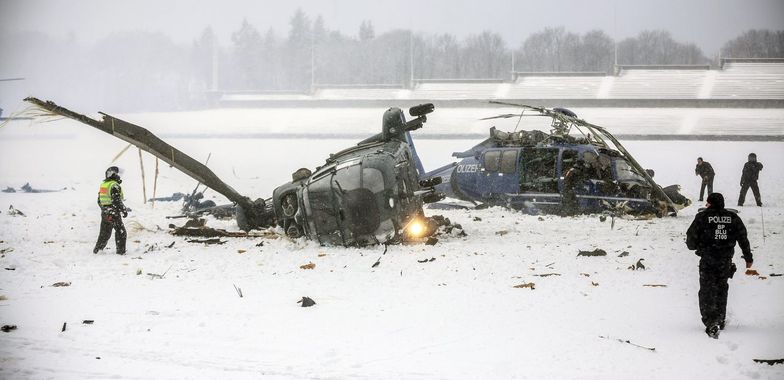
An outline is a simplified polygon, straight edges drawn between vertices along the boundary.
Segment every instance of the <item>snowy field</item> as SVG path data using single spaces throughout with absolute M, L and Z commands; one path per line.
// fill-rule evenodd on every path
M 75 378 L 468 379 L 534 378 L 656 379 L 721 378 L 784 379 L 784 367 L 754 363 L 752 359 L 784 359 L 784 278 L 771 275 L 784 273 L 784 142 L 625 141 L 626 146 L 645 167 L 654 169 L 660 185 L 679 183 L 695 201 L 700 184 L 693 171 L 697 155 L 712 163 L 717 173 L 715 188 L 735 205 L 741 169 L 748 153 L 754 151 L 765 165 L 760 182 L 765 208 L 756 208 L 751 193 L 740 213 L 748 228 L 759 276 L 736 275 L 730 286 L 727 328 L 717 341 L 704 335 L 697 304 L 698 258 L 684 246 L 684 234 L 698 207 L 684 209 L 677 217 L 643 221 L 621 220 L 600 222 L 596 215 L 568 218 L 531 216 L 498 208 L 482 210 L 425 210 L 430 214 L 441 214 L 462 225 L 468 237 L 443 237 L 436 246 L 412 245 L 355 249 L 321 247 L 310 241 L 279 238 L 226 238 L 227 244 L 206 246 L 167 234 L 165 216 L 177 214 L 180 203 L 143 204 L 138 151 L 129 149 L 116 163 L 125 170 L 123 183 L 131 215 L 127 218 L 129 254 L 113 255 L 113 239 L 101 255 L 91 254 L 100 222 L 95 197 L 104 170 L 126 143 L 68 120 L 42 124 L 12 123 L 0 129 L 0 187 L 19 187 L 28 181 L 36 189 L 67 189 L 53 194 L 0 193 L 0 325 L 18 325 L 18 330 L 0 334 L 0 378 Z M 375 134 L 381 112 L 358 111 L 347 121 L 340 118 L 351 110 L 326 110 L 319 121 L 312 109 L 294 131 L 288 128 L 303 110 L 277 111 L 275 122 L 248 119 L 221 130 L 224 138 L 204 139 L 210 125 L 219 125 L 227 112 L 239 118 L 237 109 L 197 113 L 118 115 L 168 137 L 170 143 L 203 162 L 211 152 L 210 167 L 240 193 L 266 198 L 298 168 L 319 166 L 328 154 L 352 144 L 357 140 L 313 138 L 281 139 L 249 138 L 255 132 Z M 416 143 L 427 169 L 449 162 L 451 152 L 467 149 L 478 140 L 426 139 Z M 195 181 L 162 164 L 156 194 L 192 191 Z M 438 109 L 421 133 L 465 133 L 438 126 Z M 144 153 L 148 196 L 152 194 L 153 157 Z M 607 257 L 577 257 L 578 250 L 606 249 Z M 208 225 L 236 230 L 234 222 L 208 219 Z M 296 303 L 303 295 L 313 298 L 318 305 L 304 309 Z M 642 258 L 646 271 L 626 269 Z M 223 204 L 225 199 L 209 190 L 205 196 Z M 25 217 L 8 215 L 9 205 L 25 213 Z M 634 128 L 603 123 L 611 131 Z M 480 133 L 487 125 L 472 125 L 470 133 Z M 533 290 L 514 286 L 534 282 Z M 71 282 L 68 287 L 52 287 L 56 282 Z M 316 266 L 309 271 L 299 267 L 310 262 Z M 484 109 L 477 118 L 497 112 Z

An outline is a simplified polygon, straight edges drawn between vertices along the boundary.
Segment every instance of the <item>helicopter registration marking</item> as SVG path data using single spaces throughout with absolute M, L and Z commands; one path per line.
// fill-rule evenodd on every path
M 474 173 L 478 171 L 479 169 L 479 165 L 477 164 L 460 164 L 462 165 L 458 165 L 456 169 L 457 173 Z

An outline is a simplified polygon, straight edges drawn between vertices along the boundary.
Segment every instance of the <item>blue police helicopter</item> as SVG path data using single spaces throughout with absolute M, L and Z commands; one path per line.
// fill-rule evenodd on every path
M 579 119 L 572 111 L 562 108 L 551 109 L 519 104 L 492 101 L 491 103 L 522 108 L 521 114 L 507 114 L 486 118 L 481 120 L 529 116 L 550 117 L 550 133 L 537 130 L 506 132 L 491 128 L 489 138 L 466 151 L 452 154 L 460 160 L 431 171 L 425 171 L 409 136 L 409 143 L 422 183 L 435 186 L 436 190 L 450 198 L 467 201 L 479 207 L 501 206 L 531 213 L 570 215 L 585 213 L 603 213 L 664 216 L 673 215 L 680 209 L 689 205 L 691 201 L 679 193 L 680 187 L 675 185 L 662 188 L 652 178 L 653 172 L 642 168 L 617 139 L 604 128 Z

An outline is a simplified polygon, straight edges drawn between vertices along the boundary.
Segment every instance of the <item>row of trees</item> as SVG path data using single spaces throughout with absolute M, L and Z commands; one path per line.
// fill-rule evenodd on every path
M 72 104 L 113 111 L 176 109 L 202 106 L 206 100 L 205 95 L 210 89 L 234 91 L 277 91 L 308 92 L 315 85 L 408 85 L 411 79 L 470 78 L 474 79 L 509 78 L 511 71 L 590 71 L 613 72 L 617 53 L 617 64 L 716 64 L 695 45 L 675 41 L 667 31 L 646 31 L 617 43 L 603 31 L 595 30 L 580 34 L 570 32 L 562 27 L 545 29 L 529 36 L 518 46 L 511 48 L 499 34 L 489 31 L 459 39 L 451 34 L 423 34 L 399 29 L 377 34 L 371 21 L 363 21 L 355 37 L 327 28 L 321 16 L 311 20 L 303 11 L 297 11 L 290 19 L 288 34 L 282 35 L 271 29 L 263 31 L 245 21 L 232 34 L 230 44 L 219 43 L 214 32 L 208 27 L 191 45 L 176 44 L 165 34 L 144 32 L 124 32 L 112 34 L 92 46 L 79 45 L 73 35 L 59 40 L 36 32 L 17 35 L 0 33 L 0 44 L 7 53 L 0 62 L 0 73 L 28 78 L 24 83 L 8 82 L 0 90 L 3 98 L 39 94 Z M 738 57 L 784 57 L 784 31 L 751 30 L 726 43 L 720 55 Z M 13 86 L 23 86 L 24 93 L 13 93 Z
M 357 36 L 348 36 L 338 31 L 329 30 L 320 16 L 311 21 L 304 12 L 298 11 L 290 18 L 290 28 L 287 36 L 279 36 L 271 29 L 262 34 L 256 27 L 246 22 L 232 35 L 232 46 L 218 46 L 221 88 L 241 90 L 308 91 L 315 84 L 341 84 L 345 85 L 376 84 L 408 85 L 411 79 L 509 78 L 511 71 L 557 72 L 572 71 L 594 71 L 612 73 L 616 65 L 663 64 L 717 64 L 709 58 L 695 44 L 676 41 L 669 32 L 660 30 L 644 31 L 633 37 L 616 42 L 604 31 L 594 30 L 581 34 L 570 32 L 563 27 L 547 28 L 528 37 L 518 47 L 510 47 L 499 34 L 487 31 L 460 40 L 451 34 L 424 34 L 403 30 L 393 30 L 377 35 L 371 21 L 362 21 Z M 751 30 L 727 43 L 722 50 L 721 56 L 746 57 L 784 57 L 783 32 Z M 208 56 L 215 46 L 213 32 L 208 28 L 194 46 L 200 56 Z M 202 59 L 199 79 L 206 84 L 212 79 L 206 66 L 213 62 Z

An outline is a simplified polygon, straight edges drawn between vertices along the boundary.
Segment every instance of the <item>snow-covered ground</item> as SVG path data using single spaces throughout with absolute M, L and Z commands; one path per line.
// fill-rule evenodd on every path
M 784 279 L 770 275 L 784 272 L 784 171 L 784 142 L 675 142 L 627 141 L 626 146 L 644 166 L 654 169 L 661 185 L 679 183 L 694 200 L 700 187 L 692 167 L 700 155 L 717 169 L 716 190 L 724 193 L 730 206 L 736 201 L 741 168 L 748 153 L 754 151 L 765 165 L 760 182 L 765 208 L 742 207 L 760 277 L 737 274 L 730 284 L 728 327 L 717 341 L 708 338 L 702 330 L 697 303 L 697 257 L 685 247 L 683 234 L 696 212 L 696 205 L 682 211 L 678 217 L 644 221 L 622 220 L 600 222 L 597 216 L 569 218 L 531 216 L 502 209 L 437 211 L 463 226 L 469 237 L 444 237 L 436 246 L 412 245 L 355 249 L 321 247 L 312 242 L 285 239 L 226 238 L 227 244 L 206 246 L 167 234 L 165 216 L 177 214 L 179 203 L 143 204 L 138 151 L 129 149 L 117 162 L 124 170 L 124 188 L 132 214 L 125 222 L 129 230 L 129 255 L 116 256 L 112 248 L 96 256 L 91 253 L 100 220 L 94 198 L 104 170 L 126 143 L 68 120 L 30 126 L 19 121 L 0 128 L 0 187 L 19 187 L 26 182 L 39 189 L 68 188 L 55 194 L 0 193 L 0 324 L 16 325 L 19 329 L 0 335 L 0 377 L 5 378 L 359 378 L 482 379 L 519 378 L 783 378 L 784 367 L 754 363 L 752 359 L 784 358 Z M 254 121 L 225 130 L 225 139 L 190 138 L 186 135 L 206 132 L 205 125 L 221 125 L 222 110 L 198 114 L 125 115 L 155 132 L 177 136 L 166 140 L 202 161 L 211 153 L 210 168 L 243 194 L 266 197 L 298 167 L 316 167 L 330 153 L 357 141 L 335 139 L 272 139 L 232 138 L 231 134 L 256 133 Z M 467 149 L 478 140 L 420 140 L 417 147 L 428 169 L 450 161 L 450 152 Z M 193 190 L 194 180 L 162 164 L 157 189 L 158 196 Z M 341 133 L 373 133 L 375 127 L 356 130 L 329 118 L 354 111 L 329 110 L 312 125 Z M 147 195 L 151 197 L 154 160 L 145 153 Z M 577 257 L 578 250 L 606 249 L 607 257 Z M 302 110 L 290 109 L 279 116 L 282 122 L 300 117 Z M 296 302 L 305 295 L 315 299 L 317 306 L 303 309 Z M 209 226 L 237 229 L 233 222 L 209 219 Z M 435 115 L 421 132 L 440 129 Z M 26 213 L 25 217 L 8 215 L 9 205 Z M 368 125 L 380 125 L 379 113 L 368 116 Z M 646 271 L 628 270 L 642 258 Z M 71 282 L 69 287 L 51 287 L 55 282 Z M 226 201 L 209 190 L 207 198 Z M 534 289 L 513 287 L 534 282 Z M 317 133 L 302 127 L 296 133 Z M 618 340 L 654 348 L 648 350 Z M 147 274 L 166 274 L 161 280 Z M 299 269 L 312 262 L 315 269 Z

